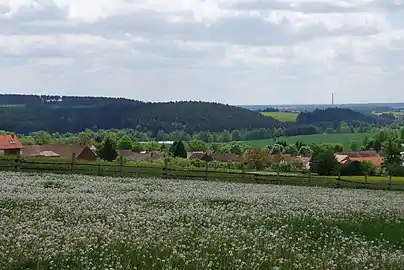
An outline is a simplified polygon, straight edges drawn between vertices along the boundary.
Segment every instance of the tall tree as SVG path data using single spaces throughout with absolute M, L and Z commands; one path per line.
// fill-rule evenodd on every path
M 198 140 L 192 140 L 188 142 L 188 147 L 189 151 L 206 151 L 207 147 L 207 146 L 204 141 Z
M 269 150 L 266 148 L 251 148 L 251 149 L 246 150 L 244 160 L 248 163 L 253 167 L 258 170 L 263 168 L 268 164 L 269 160 Z
M 180 140 L 174 142 L 169 150 L 170 155 L 174 157 L 188 158 L 187 157 L 187 152 L 184 143 Z
M 98 151 L 98 156 L 102 159 L 108 161 L 113 161 L 117 158 L 118 154 L 116 149 L 116 145 L 112 138 L 107 137 L 101 147 Z
M 123 137 L 118 141 L 117 149 L 118 148 L 120 150 L 132 150 L 133 146 L 134 139 L 131 136 L 127 135 Z

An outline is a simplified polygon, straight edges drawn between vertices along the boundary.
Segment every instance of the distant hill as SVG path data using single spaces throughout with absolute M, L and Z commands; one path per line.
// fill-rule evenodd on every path
M 19 133 L 27 133 L 39 130 L 44 130 L 52 132 L 78 132 L 88 128 L 92 129 L 133 128 L 155 134 L 160 130 L 167 132 L 178 130 L 183 130 L 189 133 L 200 131 L 212 131 L 217 132 L 225 130 L 261 128 L 270 128 L 284 125 L 279 121 L 270 117 L 266 117 L 256 112 L 238 107 L 216 103 L 202 102 L 184 102 L 148 103 L 133 100 L 91 97 L 28 96 L 12 95 L 0 95 L 0 129 L 13 131 Z
M 348 123 L 359 122 L 363 122 L 371 124 L 386 124 L 391 122 L 392 120 L 391 118 L 385 117 L 369 114 L 364 114 L 360 112 L 345 108 L 328 108 L 323 110 L 321 109 L 316 109 L 311 112 L 301 112 L 298 116 L 296 120 L 296 124 L 301 125 L 308 125 L 320 123 L 329 122 L 337 124 L 343 121 Z

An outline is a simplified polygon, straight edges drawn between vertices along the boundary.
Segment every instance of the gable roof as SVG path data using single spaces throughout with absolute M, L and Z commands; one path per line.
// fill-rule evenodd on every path
M 344 164 L 349 161 L 360 161 L 358 162 L 367 161 L 372 163 L 377 167 L 382 165 L 384 161 L 382 157 L 375 151 L 371 150 L 372 151 L 359 151 L 343 152 L 337 153 L 335 154 L 337 161 Z
M 16 135 L 10 135 L 6 134 L 8 135 L 0 135 L 0 150 L 5 150 L 18 149 L 22 149 L 23 147 L 20 141 L 17 137 Z
M 28 146 L 23 148 L 23 155 L 26 156 L 32 156 L 30 157 L 39 156 L 59 156 L 65 158 L 72 158 L 73 153 L 75 153 L 77 158 L 79 156 L 86 147 L 88 147 L 87 145 L 73 144 L 51 144 L 47 145 L 40 145 Z

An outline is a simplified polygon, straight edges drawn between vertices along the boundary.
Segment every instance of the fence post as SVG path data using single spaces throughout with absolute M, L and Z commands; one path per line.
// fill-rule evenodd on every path
M 392 185 L 392 177 L 390 174 L 389 176 L 388 189 L 390 189 Z
M 97 168 L 98 166 L 98 176 L 101 176 L 101 165 L 99 162 Z
M 280 183 L 280 173 L 278 168 L 277 170 L 277 181 L 279 185 Z
M 341 174 L 342 173 L 338 172 L 338 176 L 337 181 L 338 179 L 338 187 L 342 187 L 341 176 Z
M 21 161 L 19 156 L 18 156 L 15 161 L 15 165 L 14 166 L 16 171 L 19 172 L 21 168 Z
M 308 183 L 311 184 L 312 176 L 310 171 L 309 170 L 308 177 Z
M 167 178 L 168 178 L 168 160 L 166 157 L 164 160 L 164 169 L 163 167 L 164 173 L 164 177 Z
M 208 171 L 209 165 L 208 161 L 205 161 L 205 180 L 208 181 Z
M 76 164 L 76 153 L 72 153 L 72 157 L 70 169 L 70 173 L 73 173 L 75 162 Z
M 368 174 L 366 172 L 365 177 L 365 184 L 368 184 Z
M 120 156 L 120 177 L 124 177 L 124 160 L 122 156 Z
M 245 176 L 245 166 L 243 163 L 242 168 L 242 177 L 244 180 Z

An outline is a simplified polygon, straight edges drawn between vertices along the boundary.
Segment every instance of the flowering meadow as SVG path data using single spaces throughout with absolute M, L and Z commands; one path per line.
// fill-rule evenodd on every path
M 404 193 L 396 192 L 246 184 L 177 180 L 113 178 L 70 175 L 37 174 L 2 172 L 0 176 L 0 269 L 331 269 L 404 269 Z

